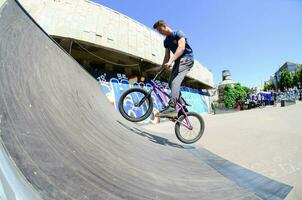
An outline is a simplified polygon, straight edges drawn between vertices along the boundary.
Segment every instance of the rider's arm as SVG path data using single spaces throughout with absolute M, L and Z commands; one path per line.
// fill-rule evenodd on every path
M 171 63 L 178 59 L 184 52 L 186 43 L 186 41 L 184 37 L 181 37 L 178 41 L 178 48 L 176 50 L 175 54 L 173 56 L 170 61 Z
M 164 64 L 168 62 L 170 59 L 170 49 L 169 48 L 165 48 L 165 54 L 164 59 L 162 65 L 163 67 L 164 65 Z

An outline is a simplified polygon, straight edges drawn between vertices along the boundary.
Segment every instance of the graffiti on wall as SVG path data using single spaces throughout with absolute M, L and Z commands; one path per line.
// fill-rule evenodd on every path
M 115 74 L 107 73 L 103 73 L 97 77 L 97 79 L 103 91 L 113 106 L 118 110 L 118 104 L 120 96 L 127 90 L 133 87 L 142 87 L 146 89 L 146 90 L 150 90 L 152 84 L 141 82 L 136 82 L 130 83 L 129 80 L 125 74 L 121 74 L 119 73 Z M 186 101 L 192 105 L 188 107 L 188 110 L 200 113 L 207 113 L 209 105 L 209 98 L 201 91 L 194 89 L 186 87 L 182 87 L 181 90 L 182 97 L 186 99 Z M 159 101 L 154 93 L 152 93 L 153 107 L 153 112 L 149 118 L 145 122 L 159 123 L 161 119 L 154 117 L 155 113 L 159 112 L 165 106 Z M 134 115 L 140 115 L 144 112 L 143 108 L 132 110 L 129 108 L 128 112 L 130 112 Z M 165 82 L 158 82 L 164 89 L 168 93 L 170 93 L 170 90 Z M 170 100 L 162 94 L 162 98 L 165 104 Z

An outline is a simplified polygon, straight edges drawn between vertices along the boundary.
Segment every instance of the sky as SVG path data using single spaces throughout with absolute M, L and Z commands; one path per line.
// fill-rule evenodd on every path
M 287 61 L 302 64 L 302 0 L 182 0 L 173 0 L 175 1 L 163 0 L 92 0 L 128 16 L 150 28 L 159 19 L 163 19 L 174 29 L 183 31 L 188 38 L 188 42 L 193 49 L 195 58 L 213 73 L 214 81 L 214 85 L 219 84 L 222 80 L 222 70 L 230 70 L 232 79 L 246 86 L 250 87 L 261 86 L 265 80 L 269 80 L 270 76 L 276 72 L 280 66 Z

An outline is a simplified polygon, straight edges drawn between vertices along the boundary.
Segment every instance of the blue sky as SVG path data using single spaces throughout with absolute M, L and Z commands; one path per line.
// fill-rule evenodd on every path
M 92 0 L 122 13 L 151 28 L 156 20 L 161 19 L 165 19 L 172 28 L 182 30 L 188 38 L 189 43 L 194 51 L 195 58 L 212 71 L 214 78 L 214 83 L 217 84 L 221 81 L 221 72 L 225 69 L 230 69 L 233 79 L 248 87 L 259 86 L 273 74 L 281 65 L 287 61 L 302 63 L 302 0 L 188 0 L 184 1 L 178 0 L 171 1 L 165 0 L 130 0 L 126 1 L 118 0 Z

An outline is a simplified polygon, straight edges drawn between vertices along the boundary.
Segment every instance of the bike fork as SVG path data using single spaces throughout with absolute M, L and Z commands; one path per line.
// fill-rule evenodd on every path
M 186 122 L 184 122 L 177 120 L 177 122 L 181 124 L 183 126 L 189 129 L 190 130 L 194 129 L 193 128 L 193 127 L 190 122 L 188 118 L 186 116 L 185 118 Z
M 147 95 L 142 98 L 139 102 L 140 103 L 136 103 L 134 104 L 136 107 L 140 107 L 151 94 L 152 90 L 150 90 Z
M 185 122 L 179 121 L 177 118 L 177 122 L 181 124 L 183 126 L 184 126 L 190 130 L 194 129 L 193 128 L 192 124 L 191 123 L 188 118 L 188 116 L 183 107 L 177 111 L 179 112 L 181 110 L 185 118 Z

